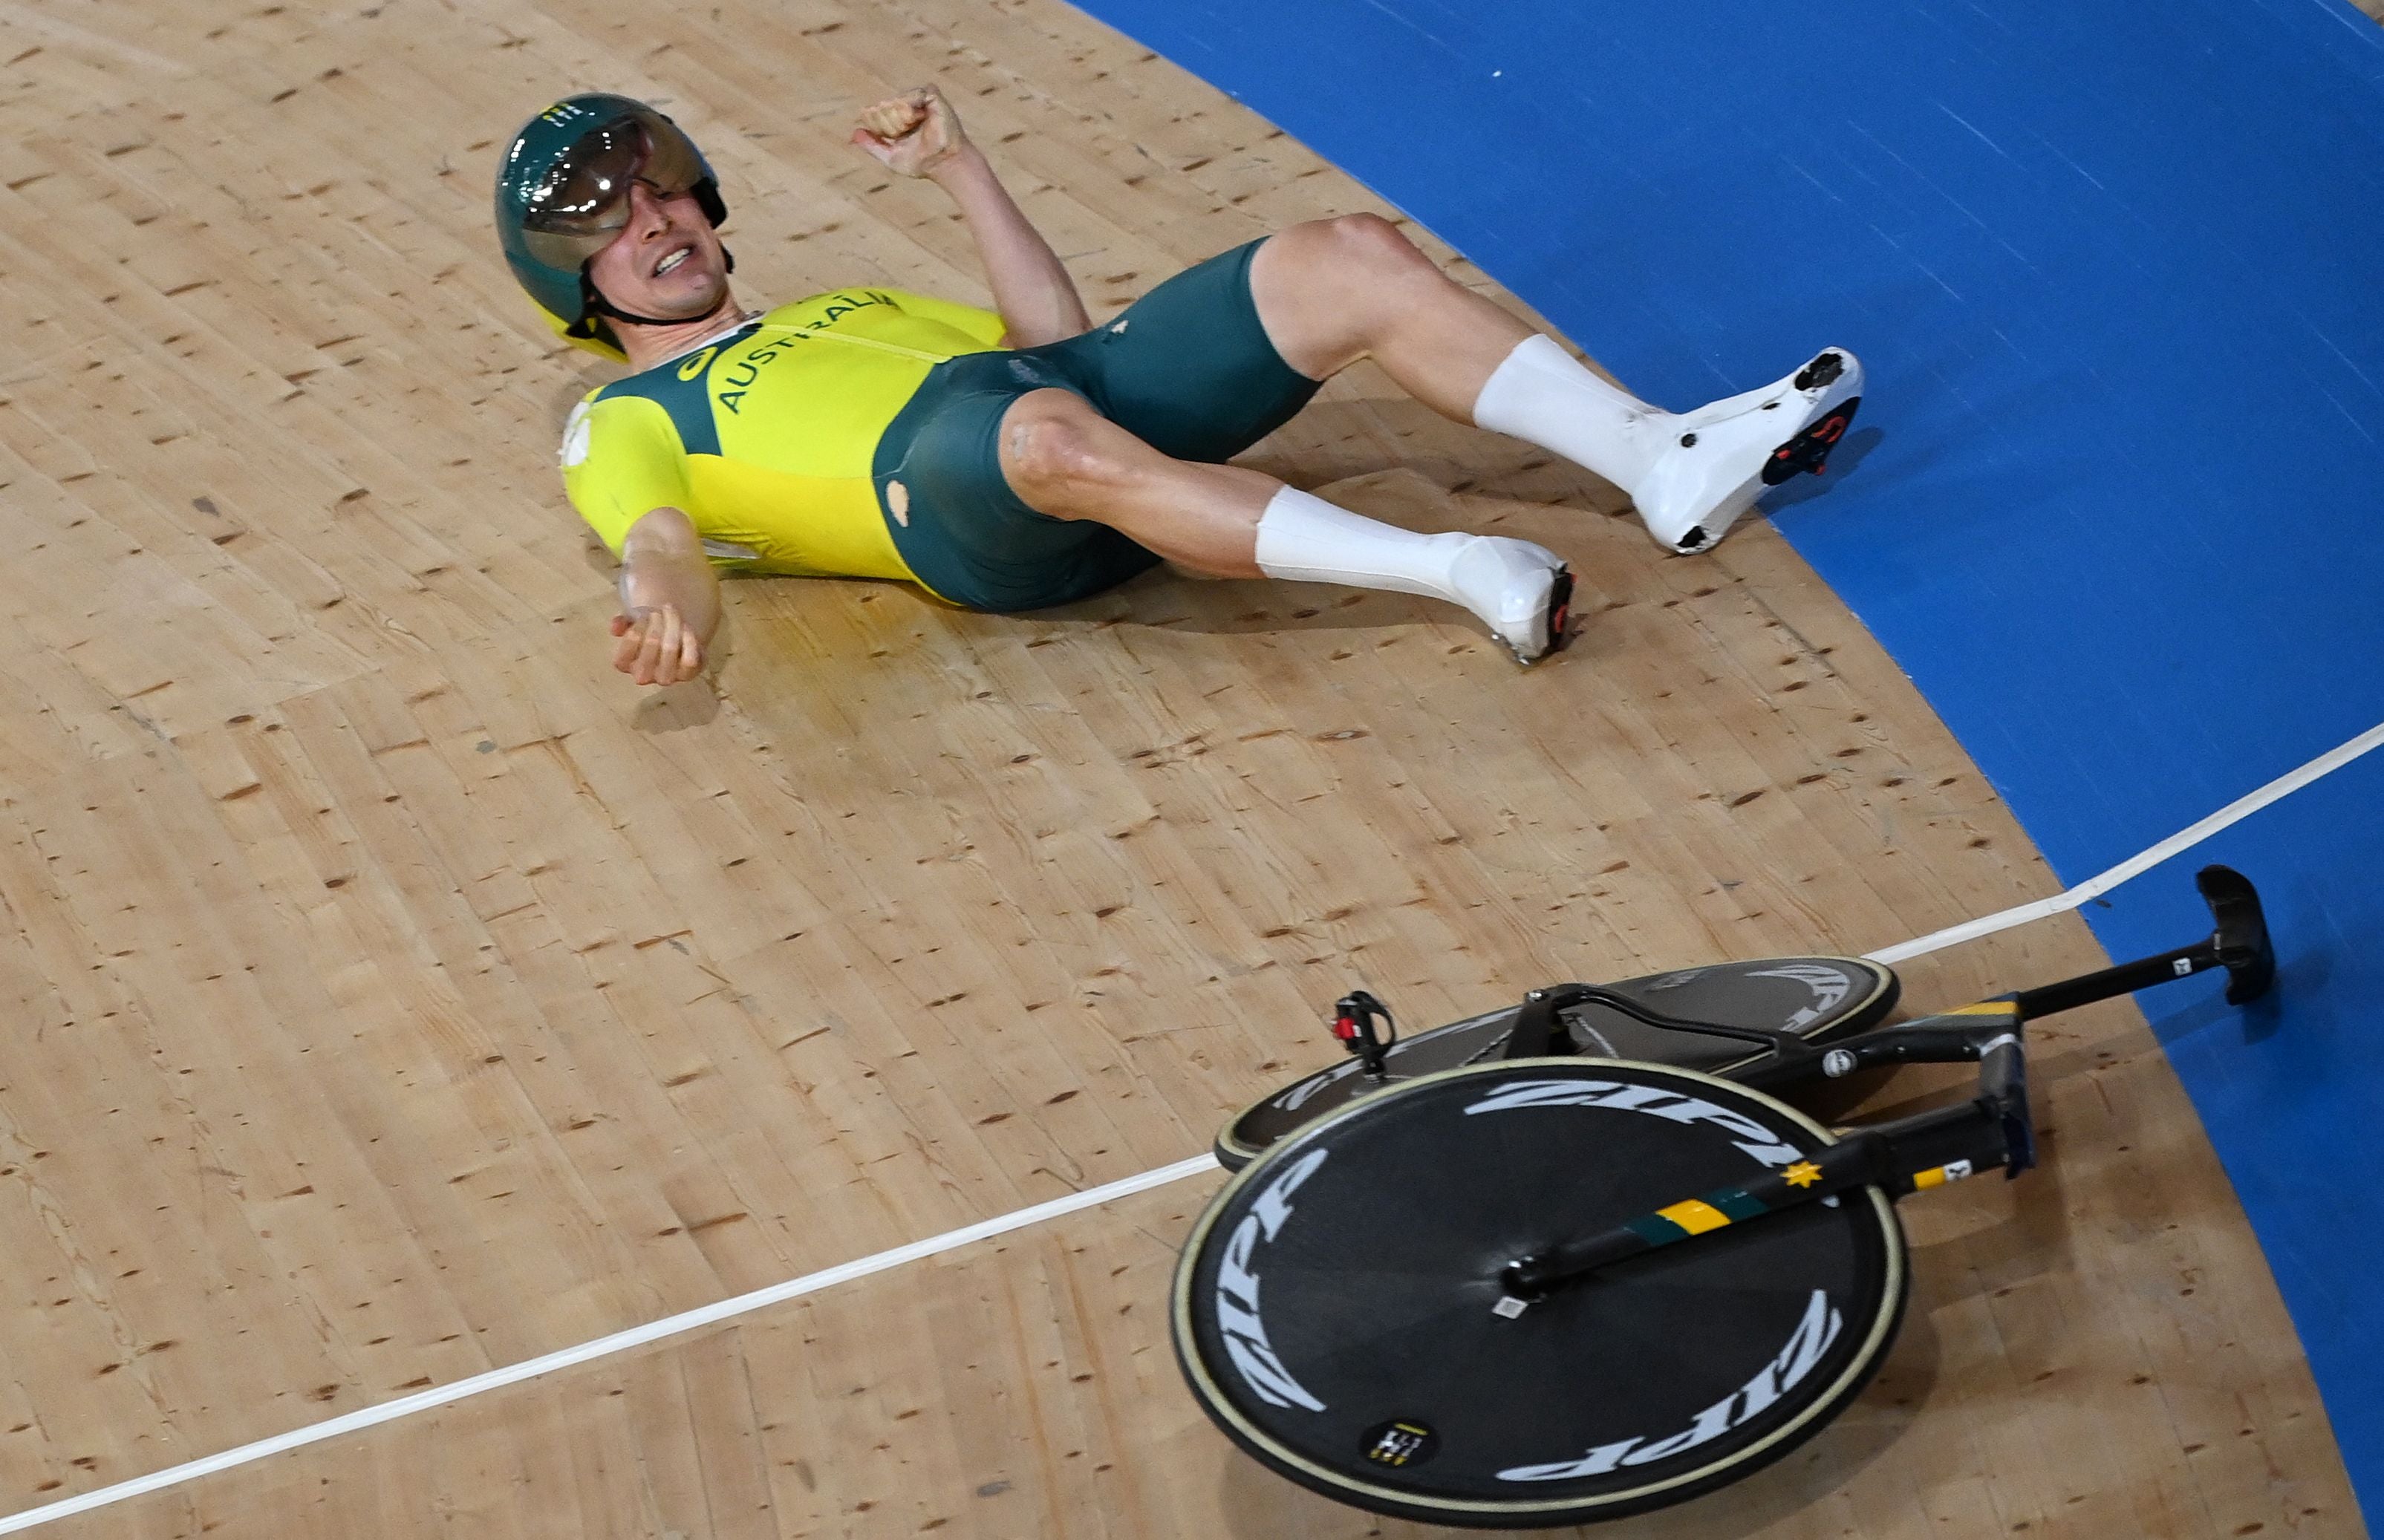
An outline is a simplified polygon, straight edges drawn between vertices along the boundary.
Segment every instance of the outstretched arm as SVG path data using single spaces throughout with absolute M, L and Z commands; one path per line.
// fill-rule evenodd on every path
M 1091 322 L 1071 278 L 1054 253 L 1013 201 L 985 156 L 966 137 L 953 111 L 937 88 L 927 85 L 865 108 L 851 141 L 898 174 L 932 179 L 952 197 L 973 236 L 1012 346 L 1029 346 L 1060 340 L 1088 330 Z
M 720 621 L 719 580 L 706 557 L 693 522 L 680 509 L 665 507 L 652 510 L 631 526 L 624 541 L 620 590 L 624 613 L 613 618 L 614 666 L 641 684 L 672 684 L 694 678 L 703 666 L 706 649 Z

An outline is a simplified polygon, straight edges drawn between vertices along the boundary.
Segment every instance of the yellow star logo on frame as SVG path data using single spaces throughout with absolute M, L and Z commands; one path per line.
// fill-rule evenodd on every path
M 1783 1179 L 1792 1186 L 1799 1187 L 1808 1186 L 1818 1182 L 1821 1175 L 1820 1168 L 1809 1161 L 1801 1161 L 1787 1168 L 1783 1173 Z

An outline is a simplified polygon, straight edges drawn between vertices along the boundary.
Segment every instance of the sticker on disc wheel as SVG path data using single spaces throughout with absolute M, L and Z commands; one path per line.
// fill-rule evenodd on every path
M 1364 1441 L 1363 1457 L 1376 1464 L 1396 1467 L 1421 1465 L 1437 1452 L 1439 1437 L 1429 1426 L 1415 1419 L 1400 1419 L 1369 1429 Z

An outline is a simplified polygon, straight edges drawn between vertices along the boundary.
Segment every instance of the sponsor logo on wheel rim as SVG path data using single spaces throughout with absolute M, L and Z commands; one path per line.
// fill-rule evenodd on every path
M 1796 1012 L 1782 1028 L 1793 1033 L 1830 1013 L 1852 992 L 1854 982 L 1844 970 L 1824 964 L 1798 963 L 1754 973 L 1753 977 L 1791 979 L 1804 984 L 1815 996 L 1814 1003 Z
M 1533 1107 L 1583 1106 L 1635 1112 L 1683 1124 L 1703 1124 L 1717 1126 L 1732 1136 L 1735 1147 L 1761 1163 L 1777 1169 L 1798 1158 L 1799 1151 L 1755 1119 L 1710 1101 L 1658 1086 L 1601 1080 L 1548 1079 L 1513 1082 L 1463 1109 L 1467 1116 Z
M 1329 1152 L 1320 1149 L 1306 1155 L 1267 1186 L 1228 1239 L 1219 1263 L 1213 1302 L 1224 1348 L 1246 1384 L 1260 1399 L 1276 1408 L 1296 1406 L 1321 1412 L 1326 1409 L 1288 1370 L 1269 1340 L 1260 1313 L 1260 1278 L 1256 1270 L 1260 1246 L 1273 1239 L 1293 1212 L 1289 1196 L 1322 1165 Z
M 1651 1439 L 1637 1435 L 1602 1445 L 1571 1460 L 1511 1468 L 1496 1472 L 1500 1480 L 1519 1483 L 1574 1480 L 1607 1475 L 1620 1468 L 1642 1466 L 1687 1452 L 1741 1426 L 1767 1410 L 1806 1378 L 1841 1333 L 1843 1319 L 1821 1290 L 1813 1290 L 1802 1318 L 1779 1353 L 1741 1387 L 1698 1413 L 1686 1429 Z

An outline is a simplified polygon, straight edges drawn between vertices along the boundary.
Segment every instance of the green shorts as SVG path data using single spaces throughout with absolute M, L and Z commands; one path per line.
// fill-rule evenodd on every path
M 1052 518 L 1027 506 L 1011 489 L 1000 467 L 997 434 L 1012 401 L 1035 389 L 1058 388 L 1080 395 L 1105 416 L 1173 458 L 1220 464 L 1264 438 L 1303 407 L 1320 386 L 1285 363 L 1262 328 L 1248 281 L 1256 242 L 1219 255 L 1166 280 L 1102 328 L 1061 342 L 1025 349 L 963 355 L 937 366 L 884 434 L 875 453 L 874 477 L 882 506 L 889 481 L 904 483 L 907 520 L 888 516 L 888 529 L 904 561 L 928 589 L 948 601 L 974 609 L 1013 612 L 1065 603 L 1099 592 L 1157 564 L 1159 556 L 1105 525 Z

